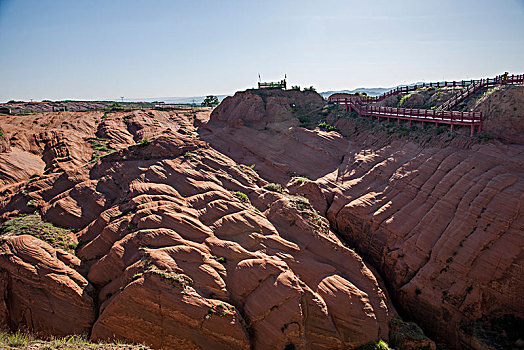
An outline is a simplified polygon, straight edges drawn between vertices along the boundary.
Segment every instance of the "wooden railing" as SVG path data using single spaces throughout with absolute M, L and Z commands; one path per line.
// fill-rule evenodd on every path
M 503 85 L 509 85 L 520 84 L 524 83 L 524 75 L 515 75 L 509 76 L 508 74 L 504 74 L 496 77 L 493 79 L 487 79 L 475 80 L 464 89 L 463 89 L 453 96 L 447 101 L 437 108 L 437 110 L 450 110 L 456 106 L 461 102 L 474 95 L 482 89 L 490 86 Z
M 377 119 L 384 118 L 388 120 L 395 119 L 400 124 L 401 120 L 409 121 L 410 125 L 414 121 L 425 123 L 426 122 L 434 122 L 437 126 L 440 124 L 446 124 L 451 125 L 452 132 L 455 125 L 466 125 L 471 127 L 471 136 L 473 136 L 476 127 L 480 133 L 482 122 L 482 112 L 476 112 L 451 111 L 441 110 L 416 109 L 408 108 L 382 107 L 369 105 L 353 99 L 343 98 L 338 98 L 331 101 L 346 106 L 346 112 L 354 110 L 361 116 L 377 117 Z
M 483 88 L 493 86 L 524 84 L 524 74 L 518 75 L 510 75 L 506 73 L 493 78 L 474 80 L 450 81 L 431 83 L 426 83 L 409 86 L 402 86 L 391 90 L 379 96 L 374 97 L 348 94 L 334 94 L 328 98 L 328 101 L 346 106 L 346 112 L 355 111 L 361 116 L 367 116 L 381 118 L 392 119 L 396 119 L 399 124 L 401 120 L 408 120 L 411 126 L 412 121 L 427 122 L 432 122 L 451 125 L 452 132 L 455 125 L 469 125 L 471 128 L 471 136 L 473 136 L 476 126 L 481 132 L 482 120 L 482 112 L 473 112 L 451 111 L 452 108 L 469 97 L 475 94 Z M 370 105 L 370 103 L 381 101 L 387 97 L 429 87 L 441 88 L 444 87 L 459 87 L 461 90 L 436 109 L 419 109 L 386 107 L 381 107 Z
M 524 74 L 518 75 L 509 75 L 505 73 L 494 78 L 490 78 L 473 80 L 451 81 L 437 82 L 433 82 L 418 84 L 407 86 L 401 86 L 386 92 L 378 96 L 361 96 L 361 100 L 366 103 L 373 102 L 379 102 L 390 96 L 407 93 L 418 89 L 431 87 L 440 88 L 448 87 L 457 88 L 464 88 L 474 84 L 479 84 L 485 87 L 500 85 L 507 85 L 524 84 Z
M 487 85 L 482 82 L 474 82 L 467 87 L 463 89 L 446 101 L 441 105 L 437 107 L 437 110 L 449 110 L 456 106 L 461 102 L 465 100 L 479 91 Z

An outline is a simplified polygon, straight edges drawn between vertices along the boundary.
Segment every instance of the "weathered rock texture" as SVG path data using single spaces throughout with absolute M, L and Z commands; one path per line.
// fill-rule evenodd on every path
M 78 334 L 87 335 L 95 318 L 94 303 L 92 297 L 94 290 L 87 280 L 61 260 L 60 253 L 46 243 L 31 236 L 23 235 L 21 236 L 0 238 L 0 323 L 10 328 L 36 332 L 44 336 L 62 336 L 70 334 Z
M 383 282 L 358 255 L 344 246 L 329 228 L 328 221 L 314 210 L 306 199 L 262 189 L 267 183 L 253 169 L 235 162 L 198 138 L 192 122 L 207 119 L 205 110 L 193 116 L 188 110 L 179 112 L 138 111 L 127 113 L 112 113 L 103 118 L 96 112 L 69 114 L 68 125 L 76 132 L 71 141 L 58 143 L 58 151 L 70 153 L 67 165 L 56 166 L 25 184 L 13 179 L 5 180 L 9 189 L 2 201 L 3 216 L 39 209 L 45 219 L 55 224 L 79 229 L 77 255 L 87 272 L 82 277 L 73 269 L 67 270 L 86 291 L 81 295 L 87 299 L 94 287 L 98 317 L 94 319 L 95 305 L 78 303 L 87 311 L 76 315 L 84 333 L 90 327 L 92 340 L 118 339 L 148 344 L 154 347 L 184 349 L 283 348 L 292 343 L 297 349 L 314 348 L 350 348 L 388 338 L 390 320 L 396 313 L 382 288 Z M 13 148 L 45 158 L 46 149 L 16 126 L 18 117 L 9 117 L 10 134 L 17 135 Z M 10 249 L 9 262 L 1 260 L 0 269 L 10 271 L 2 276 L 2 282 L 20 279 L 25 275 L 16 266 L 25 266 L 23 251 Z M 54 289 L 45 270 L 36 269 L 34 279 L 25 284 Z M 106 151 L 101 159 L 90 162 L 93 144 L 89 138 L 95 137 L 113 151 Z M 33 324 L 30 329 L 49 333 L 63 324 L 49 317 L 47 325 Z M 2 320 L 13 328 L 18 328 L 18 314 L 7 312 Z M 51 295 L 52 303 L 68 305 L 69 297 Z M 51 258 L 32 253 L 33 265 Z M 6 298 L 4 308 L 11 309 L 22 304 Z M 63 285 L 68 277 L 59 274 L 53 281 Z M 26 311 L 39 313 L 38 305 L 27 304 Z M 59 334 L 80 332 L 71 325 Z M 26 298 L 34 298 L 32 287 L 24 291 Z M 41 242 L 33 245 L 45 247 L 52 256 L 54 250 Z M 46 123 L 57 114 L 44 115 L 41 121 Z M 15 239 L 39 241 L 24 235 Z M 55 164 L 52 157 L 44 160 L 46 164 Z M 5 291 L 15 290 L 9 281 Z M 337 142 L 343 144 L 342 137 L 333 135 Z M 315 133 L 301 131 L 305 136 Z M 87 125 L 96 127 L 93 133 Z
M 327 159 L 325 167 L 305 161 L 298 165 L 286 159 L 295 157 L 298 147 L 284 147 L 278 157 L 285 164 L 268 173 L 267 178 L 277 182 L 283 177 L 279 174 L 295 171 L 314 180 L 322 195 L 310 183 L 301 190 L 294 179 L 290 184 L 290 191 L 307 196 L 321 213 L 327 209 L 327 217 L 337 232 L 373 263 L 383 275 L 403 314 L 417 321 L 432 335 L 456 348 L 477 348 L 476 340 L 464 335 L 460 325 L 487 316 L 492 317 L 508 314 L 524 317 L 524 300 L 521 291 L 524 286 L 523 276 L 524 216 L 521 209 L 524 202 L 524 150 L 521 145 L 505 145 L 497 141 L 484 143 L 463 136 L 443 135 L 430 147 L 407 141 L 394 141 L 403 137 L 379 128 L 370 133 L 358 127 L 357 122 L 328 116 L 352 142 L 343 141 L 346 148 L 341 147 L 335 133 L 311 132 L 307 144 L 319 145 L 319 149 L 308 148 L 307 159 Z M 213 129 L 203 137 L 224 150 L 235 149 L 231 154 L 236 161 L 250 163 L 255 159 L 269 158 L 267 147 L 254 147 L 261 138 L 270 147 L 293 132 L 293 128 L 273 136 L 271 129 L 258 131 L 261 135 L 256 139 L 240 137 L 249 133 L 245 127 L 232 123 L 224 129 Z M 514 118 L 500 118 L 499 123 L 510 129 Z M 335 168 L 329 159 L 342 159 Z M 215 112 L 211 116 L 208 128 L 216 121 Z
M 9 139 L 10 150 L 2 153 L 5 172 L 0 203 L 2 217 L 39 210 L 46 221 L 78 230 L 77 262 L 37 240 L 30 254 L 9 241 L 36 241 L 28 237 L 3 238 L 1 247 L 9 256 L 0 255 L 2 295 L 21 288 L 12 281 L 27 279 L 21 298 L 30 299 L 41 290 L 54 290 L 56 284 L 67 284 L 66 294 L 51 294 L 53 307 L 81 307 L 80 318 L 62 333 L 83 332 L 90 328 L 92 340 L 116 339 L 144 343 L 157 348 L 208 349 L 245 348 L 266 349 L 293 347 L 300 349 L 352 348 L 389 337 L 400 346 L 436 346 L 418 334 L 394 334 L 403 327 L 391 322 L 396 313 L 384 289 L 386 284 L 403 315 L 417 322 L 433 336 L 454 348 L 482 348 L 488 345 L 462 326 L 476 320 L 505 315 L 524 319 L 523 272 L 524 146 L 447 134 L 421 140 L 416 138 L 434 130 L 419 130 L 413 139 L 380 126 L 374 129 L 355 118 L 343 117 L 313 92 L 247 91 L 225 100 L 215 111 L 138 111 L 122 113 L 58 113 L 6 117 L 1 126 Z M 46 315 L 39 305 L 3 297 L 2 321 L 13 329 L 29 323 L 26 314 Z M 313 125 L 323 119 L 337 126 L 342 133 L 303 129 L 300 125 Z M 61 319 L 55 324 L 31 323 L 30 329 L 51 334 L 64 323 Z M 384 284 L 376 271 L 340 241 L 340 237 L 357 249 L 386 279 Z M 56 266 L 54 274 L 35 268 L 31 281 L 25 277 L 32 266 L 40 264 Z M 22 156 L 32 160 L 36 175 L 23 166 L 16 168 Z M 60 261 L 71 261 L 71 270 Z
M 492 92 L 490 91 L 480 99 L 471 102 L 471 106 L 475 102 L 477 110 L 483 112 L 484 118 L 483 127 L 486 132 L 493 136 L 509 142 L 522 145 L 524 142 L 524 86 L 512 86 L 497 89 Z

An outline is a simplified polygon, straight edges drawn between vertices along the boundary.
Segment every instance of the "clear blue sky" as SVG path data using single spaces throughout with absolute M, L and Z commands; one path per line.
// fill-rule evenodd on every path
M 342 0 L 265 0 L 259 1 L 147 0 L 0 0 L 0 102 L 15 99 L 108 99 L 141 97 L 193 96 L 230 93 L 255 86 L 259 72 L 264 80 L 279 80 L 287 73 L 289 84 L 305 86 L 313 85 L 320 91 L 366 87 L 387 87 L 411 82 L 475 78 L 495 75 L 503 72 L 524 73 L 524 0 L 447 0 L 437 1 L 403 0 L 346 1 Z

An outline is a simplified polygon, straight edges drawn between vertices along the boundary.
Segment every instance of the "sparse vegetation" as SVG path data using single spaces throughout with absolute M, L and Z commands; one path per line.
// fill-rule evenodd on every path
M 282 193 L 282 188 L 281 184 L 275 183 L 267 183 L 263 188 L 269 191 L 278 192 L 278 193 Z
M 336 128 L 332 125 L 329 124 L 324 121 L 323 121 L 318 124 L 318 128 L 325 131 L 336 131 Z
M 141 140 L 136 144 L 140 147 L 144 147 L 147 146 L 152 142 L 147 138 L 144 138 Z
M 116 102 L 111 105 L 111 110 L 122 110 L 124 109 L 123 105 L 117 102 Z
M 71 230 L 60 228 L 55 226 L 48 222 L 44 222 L 38 213 L 33 213 L 35 214 L 23 215 L 11 219 L 5 222 L 0 228 L 0 236 L 31 235 L 48 243 L 54 247 L 65 250 L 73 253 L 77 245 L 70 236 Z
M 92 149 L 103 152 L 108 152 L 112 150 L 112 149 L 105 145 L 95 140 L 91 141 L 91 143 Z
M 296 85 L 295 86 L 291 86 L 291 90 L 294 90 L 301 91 L 301 87 Z
M 298 184 L 302 184 L 308 182 L 312 181 L 308 178 L 303 176 L 294 176 L 292 177 Z
M 312 86 L 308 87 L 306 87 L 305 86 L 304 91 L 316 91 L 316 89 Z
M 425 335 L 421 328 L 416 324 L 412 322 L 406 322 L 398 318 L 394 318 L 390 323 L 390 331 L 389 333 L 390 341 L 395 349 L 402 349 L 402 343 L 408 343 L 419 342 L 422 344 L 426 342 L 430 342 L 429 338 Z
M 143 273 L 141 272 L 137 272 L 139 273 L 135 273 L 132 278 L 132 281 L 134 281 L 142 277 L 143 275 Z
M 308 127 L 310 123 L 310 117 L 307 115 L 302 115 L 298 117 L 299 122 L 301 123 L 300 126 L 303 127 Z
M 355 350 L 387 350 L 391 349 L 388 344 L 384 341 L 383 340 L 379 340 L 379 342 L 375 343 L 370 343 L 359 347 Z
M 249 203 L 249 197 L 245 194 L 244 193 L 239 191 L 236 191 L 232 193 L 233 196 L 237 198 L 241 201 L 247 203 Z
M 302 196 L 292 196 L 291 199 L 292 204 L 300 211 L 308 210 L 310 207 L 310 203 L 308 199 Z
M 141 349 L 142 350 L 149 349 L 149 347 L 142 345 L 136 345 L 120 343 L 115 342 L 111 343 L 101 342 L 103 343 L 92 343 L 82 336 L 78 335 L 72 335 L 61 338 L 57 338 L 50 340 L 42 340 L 29 333 L 24 333 L 19 330 L 15 333 L 0 332 L 0 348 L 5 349 L 36 350 L 34 349 L 49 350 L 84 350 L 107 349 L 115 350 L 120 349 L 137 350 Z
M 147 271 L 162 277 L 164 279 L 177 284 L 184 288 L 193 284 L 193 280 L 188 276 L 184 274 L 180 274 L 158 269 L 156 268 L 152 268 Z

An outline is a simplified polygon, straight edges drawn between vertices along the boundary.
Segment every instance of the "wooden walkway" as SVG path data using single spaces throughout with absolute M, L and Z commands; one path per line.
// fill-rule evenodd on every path
M 377 117 L 377 121 L 383 118 L 388 120 L 395 119 L 399 125 L 401 120 L 408 121 L 411 125 L 413 121 L 420 122 L 424 125 L 425 122 L 431 122 L 437 125 L 442 124 L 446 124 L 451 125 L 451 131 L 453 131 L 455 125 L 463 125 L 470 126 L 471 130 L 470 135 L 473 136 L 476 128 L 480 133 L 482 126 L 482 112 L 471 112 L 451 111 L 456 105 L 477 93 L 482 89 L 487 87 L 507 85 L 524 84 L 524 74 L 520 75 L 509 75 L 506 73 L 493 78 L 476 80 L 429 83 L 425 83 L 416 85 L 399 87 L 389 91 L 379 96 L 374 97 L 355 95 L 348 95 L 335 94 L 327 98 L 329 102 L 345 105 L 347 112 L 355 111 L 361 116 Z M 385 107 L 381 107 L 370 105 L 370 103 L 381 101 L 390 96 L 406 93 L 422 88 L 427 88 L 434 87 L 438 88 L 447 87 L 458 87 L 462 89 L 454 95 L 435 110 Z

